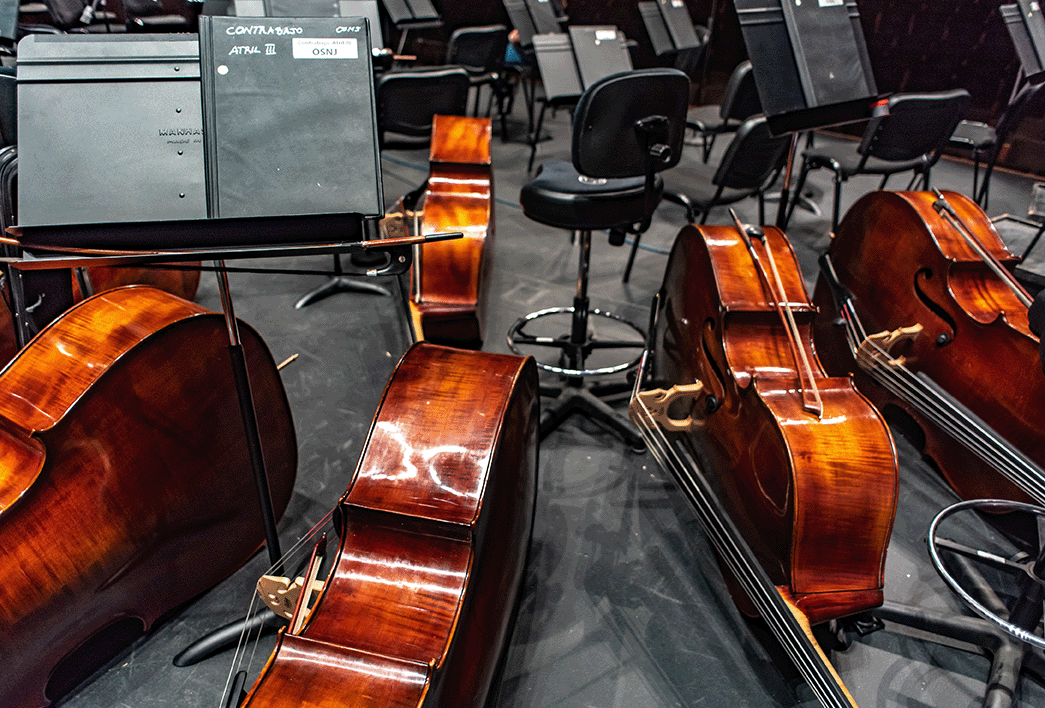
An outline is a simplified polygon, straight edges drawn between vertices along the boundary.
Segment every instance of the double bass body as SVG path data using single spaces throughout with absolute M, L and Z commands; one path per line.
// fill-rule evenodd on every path
M 537 373 L 532 359 L 463 351 L 420 342 L 404 355 L 386 389 L 351 485 L 338 506 L 340 544 L 328 579 L 299 632 L 284 631 L 274 654 L 244 702 L 250 708 L 285 706 L 477 706 L 483 704 L 510 631 L 531 532 L 536 489 Z
M 840 282 L 851 292 L 856 312 L 868 334 L 919 325 L 922 330 L 896 344 L 889 353 L 902 358 L 908 370 L 928 376 L 1039 465 L 1045 465 L 1045 381 L 1038 360 L 1038 339 L 1029 330 L 1026 305 L 995 275 L 955 229 L 933 207 L 937 195 L 926 192 L 873 192 L 860 199 L 844 218 L 831 242 L 830 257 Z M 837 309 L 821 278 L 814 297 L 821 310 L 814 333 L 819 354 L 830 372 L 854 371 L 859 388 L 881 408 L 896 407 L 907 412 L 924 432 L 924 452 L 934 459 L 947 481 L 963 498 L 1003 498 L 1029 502 L 1024 492 L 941 430 L 905 396 L 895 396 L 877 384 L 855 364 L 836 315 Z M 945 191 L 944 196 L 985 249 L 1006 267 L 1015 263 L 989 220 L 974 202 L 959 194 Z
M 0 568 L 6 569 L 0 587 L 0 658 L 6 679 L 0 686 L 0 705 L 21 708 L 45 706 L 72 688 L 165 613 L 228 576 L 261 546 L 262 529 L 229 359 L 227 330 L 222 316 L 153 288 L 137 286 L 113 290 L 92 297 L 65 313 L 30 342 L 0 374 Z M 256 404 L 263 410 L 262 441 L 275 509 L 279 514 L 289 502 L 296 470 L 297 448 L 288 402 L 270 353 L 255 331 L 242 325 L 242 338 Z
M 680 232 L 668 263 L 654 343 L 654 376 L 657 383 L 686 384 L 701 381 L 704 395 L 692 404 L 698 431 L 684 438 L 712 475 L 711 483 L 774 584 L 785 590 L 813 624 L 863 611 L 882 603 L 884 557 L 895 510 L 897 487 L 896 461 L 891 436 L 876 410 L 854 390 L 849 379 L 826 377 L 811 348 L 812 307 L 787 240 L 778 229 L 765 228 L 766 240 L 780 266 L 780 278 L 797 326 L 797 344 L 805 350 L 822 404 L 819 416 L 803 408 L 803 382 L 796 372 L 796 356 L 781 320 L 738 230 L 729 226 L 690 226 Z M 767 258 L 764 244 L 754 242 L 762 262 Z

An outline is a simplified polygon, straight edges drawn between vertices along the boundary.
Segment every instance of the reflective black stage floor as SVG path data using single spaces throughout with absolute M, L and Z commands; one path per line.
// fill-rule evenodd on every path
M 732 605 L 711 552 L 681 493 L 647 454 L 634 454 L 592 425 L 573 420 L 543 441 L 536 522 L 522 604 L 496 703 L 502 707 L 630 708 L 640 706 L 814 706 L 816 701 L 756 624 L 744 620 Z M 300 354 L 283 372 L 298 431 L 300 462 L 295 494 L 279 529 L 285 546 L 291 545 L 332 507 L 346 487 L 383 385 L 406 345 L 397 309 L 386 297 L 343 293 L 299 311 L 292 307 L 299 296 L 322 283 L 323 277 L 232 275 L 236 312 L 263 333 L 277 360 Z M 218 705 L 232 656 L 221 654 L 190 668 L 174 668 L 170 657 L 202 632 L 241 615 L 266 558 L 261 553 L 237 574 L 181 610 L 63 704 L 68 708 L 149 708 Z M 528 153 L 517 121 L 513 143 L 494 142 L 497 229 L 486 350 L 507 352 L 504 334 L 517 316 L 545 307 L 570 304 L 576 280 L 576 250 L 567 235 L 528 221 L 517 206 Z M 988 663 L 981 657 L 883 631 L 861 639 L 833 659 L 862 707 L 978 707 Z M 930 607 L 962 611 L 929 565 L 923 539 L 931 516 L 956 499 L 908 443 L 900 441 L 902 458 L 900 508 L 889 552 L 887 598 Z M 629 285 L 620 282 L 627 249 L 610 247 L 602 234 L 595 234 L 590 289 L 593 305 L 646 325 L 650 299 L 660 284 L 668 250 L 685 217 L 680 208 L 664 204 L 645 238 Z M 798 211 L 789 232 L 811 286 L 816 257 L 827 245 L 830 216 Z M 427 152 L 395 151 L 385 156 L 384 177 L 388 201 L 417 185 L 427 173 Z M 1026 213 L 1032 180 L 998 173 L 993 184 L 990 214 Z M 685 190 L 687 181 L 710 177 L 727 141 L 720 141 L 708 167 L 700 164 L 696 147 L 666 179 L 672 188 Z M 970 191 L 971 167 L 946 160 L 933 171 L 935 187 Z M 562 112 L 548 122 L 554 139 L 541 144 L 538 160 L 566 156 L 568 120 Z M 830 185 L 824 172 L 810 178 L 813 199 L 829 210 Z M 878 182 L 856 178 L 845 186 L 843 209 Z M 1045 689 L 1024 682 L 1021 706 L 1045 706 Z M 213 278 L 205 274 L 198 302 L 221 309 Z M 327 267 L 327 257 L 295 260 L 293 267 Z M 754 201 L 737 206 L 743 220 L 755 221 Z M 271 644 L 259 648 L 253 670 L 260 670 Z M 714 211 L 711 223 L 726 223 L 726 211 Z

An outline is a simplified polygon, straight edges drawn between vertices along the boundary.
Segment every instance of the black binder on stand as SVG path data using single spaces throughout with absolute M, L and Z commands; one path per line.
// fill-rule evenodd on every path
M 209 211 L 212 218 L 316 214 L 342 212 L 379 216 L 384 213 L 379 156 L 372 139 L 377 130 L 373 107 L 375 99 L 366 23 L 304 18 L 293 19 L 293 32 L 280 33 L 281 24 L 272 23 L 273 34 L 243 35 L 239 30 L 250 31 L 254 27 L 232 18 L 202 17 L 200 23 L 201 70 Z

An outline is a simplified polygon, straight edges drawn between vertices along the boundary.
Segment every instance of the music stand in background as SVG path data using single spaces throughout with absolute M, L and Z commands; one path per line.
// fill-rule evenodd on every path
M 700 36 L 694 26 L 687 8 L 682 0 L 652 0 L 648 2 L 638 2 L 638 8 L 655 53 L 658 57 L 671 55 L 674 66 L 689 75 L 706 52 L 708 35 Z M 701 33 L 706 33 L 707 29 L 701 28 Z
M 524 0 L 526 6 L 532 19 L 537 34 L 542 34 L 562 32 L 566 27 L 569 18 L 559 15 L 556 8 L 551 0 Z
M 545 94 L 535 127 L 529 138 L 531 149 L 528 165 L 528 172 L 532 170 L 545 113 L 549 105 L 556 108 L 574 105 L 587 87 L 607 76 L 632 69 L 631 57 L 623 34 L 614 26 L 570 26 L 569 34 L 557 33 L 535 35 L 533 40 L 536 59 L 541 75 Z
M 776 223 L 783 229 L 790 197 L 790 181 L 799 132 L 870 119 L 877 91 L 855 0 L 824 0 L 820 2 L 793 3 L 786 0 L 734 0 L 744 40 L 752 65 L 758 92 L 771 132 L 777 135 L 792 133 L 792 139 Z
M 438 12 L 430 0 L 382 0 L 382 4 L 391 23 L 401 32 L 399 44 L 395 54 L 403 55 L 409 31 L 414 30 L 440 27 L 444 24 Z
M 1045 18 L 1037 0 L 1018 0 L 1016 4 L 999 5 L 999 10 L 1020 61 L 1024 76 L 1030 83 L 1038 83 L 1045 79 Z

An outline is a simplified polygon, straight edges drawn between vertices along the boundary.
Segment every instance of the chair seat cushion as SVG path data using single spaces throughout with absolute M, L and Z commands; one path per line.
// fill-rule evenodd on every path
M 827 145 L 803 152 L 804 161 L 815 167 L 829 167 L 832 160 L 840 166 L 842 175 L 845 180 L 857 173 L 862 157 L 857 151 L 855 144 L 843 144 Z M 890 161 L 869 157 L 864 165 L 858 172 L 862 173 L 886 175 L 921 168 L 922 162 L 921 158 L 904 161 Z
M 981 151 L 994 146 L 997 136 L 994 128 L 982 122 L 961 120 L 949 139 L 951 145 L 977 151 Z
M 520 201 L 525 215 L 529 218 L 548 225 L 565 229 L 593 230 L 621 227 L 642 221 L 645 215 L 644 178 L 594 179 L 581 175 L 570 162 L 555 161 L 542 164 L 537 176 L 521 190 Z M 663 182 L 658 174 L 654 183 L 655 196 L 658 201 L 663 190 Z

